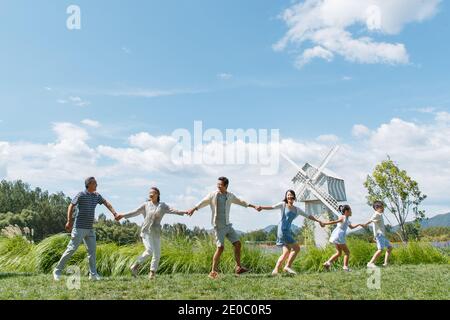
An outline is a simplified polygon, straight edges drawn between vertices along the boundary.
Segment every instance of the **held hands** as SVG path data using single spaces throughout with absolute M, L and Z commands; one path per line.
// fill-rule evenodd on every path
M 118 222 L 122 219 L 123 219 L 124 216 L 121 214 L 116 214 L 115 216 L 115 220 Z
M 261 212 L 262 211 L 262 207 L 260 206 L 255 206 L 255 210 L 258 210 L 256 211 Z
M 73 226 L 73 222 L 69 221 L 68 221 L 65 226 L 66 231 L 68 232 L 72 232 Z
M 192 216 L 196 210 L 196 208 L 193 208 L 189 210 L 185 213 L 189 216 Z

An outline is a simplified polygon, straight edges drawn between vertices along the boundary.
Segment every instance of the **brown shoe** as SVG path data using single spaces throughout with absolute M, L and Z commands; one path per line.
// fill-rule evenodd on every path
M 216 280 L 217 279 L 219 275 L 218 272 L 214 271 L 213 271 L 209 273 L 208 277 L 213 280 Z
M 236 267 L 235 272 L 236 275 L 242 275 L 240 274 L 248 273 L 250 270 L 246 268 L 242 267 Z

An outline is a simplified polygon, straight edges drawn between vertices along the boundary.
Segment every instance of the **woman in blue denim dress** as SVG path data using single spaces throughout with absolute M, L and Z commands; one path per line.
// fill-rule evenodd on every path
M 297 274 L 292 268 L 292 264 L 300 251 L 300 247 L 298 243 L 295 239 L 292 230 L 292 223 L 299 215 L 322 224 L 318 219 L 311 215 L 307 215 L 303 210 L 295 206 L 294 203 L 296 200 L 296 193 L 292 190 L 288 190 L 285 195 L 285 199 L 281 202 L 272 206 L 261 206 L 257 207 L 257 211 L 266 210 L 271 210 L 280 209 L 280 220 L 277 229 L 277 245 L 283 248 L 282 254 L 278 260 L 272 275 L 278 275 L 283 264 L 286 262 L 285 267 L 282 269 L 289 274 Z

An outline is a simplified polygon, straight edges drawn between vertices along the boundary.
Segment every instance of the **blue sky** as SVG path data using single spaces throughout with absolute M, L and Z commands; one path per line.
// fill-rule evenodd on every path
M 371 52 L 365 53 L 361 61 L 352 61 L 349 54 L 327 46 L 327 42 L 311 44 L 311 40 L 300 43 L 292 43 L 279 52 L 272 47 L 289 31 L 288 23 L 279 15 L 296 4 L 291 1 L 196 1 L 57 1 L 3 1 L 0 5 L 0 98 L 0 142 L 4 143 L 3 163 L 0 157 L 0 177 L 29 181 L 34 186 L 42 186 L 54 191 L 62 190 L 70 195 L 81 186 L 84 170 L 78 178 L 75 165 L 56 181 L 44 180 L 45 172 L 53 170 L 42 157 L 42 148 L 61 140 L 54 128 L 57 123 L 70 123 L 88 134 L 87 145 L 96 153 L 100 145 L 120 150 L 130 148 L 130 136 L 145 132 L 154 137 L 169 136 L 177 128 L 192 129 L 194 120 L 203 120 L 204 126 L 221 130 L 229 128 L 279 128 L 283 139 L 291 139 L 305 146 L 315 143 L 321 151 L 310 161 L 321 159 L 331 143 L 317 137 L 333 134 L 337 142 L 359 152 L 345 158 L 359 159 L 357 155 L 377 153 L 378 157 L 360 168 L 368 169 L 382 154 L 374 144 L 397 140 L 401 145 L 391 147 L 399 152 L 398 162 L 418 176 L 431 194 L 427 205 L 432 214 L 448 212 L 448 197 L 432 195 L 447 184 L 431 187 L 439 170 L 449 170 L 450 159 L 437 153 L 440 168 L 429 162 L 442 140 L 440 134 L 449 128 L 447 118 L 450 101 L 449 59 L 450 45 L 444 36 L 450 33 L 448 22 L 450 18 L 448 3 L 430 0 L 434 10 L 423 19 L 415 18 L 428 8 L 401 8 L 405 1 L 397 0 L 399 6 L 387 13 L 380 0 L 384 23 L 396 20 L 402 29 L 394 32 L 383 25 L 372 33 L 362 22 L 339 26 L 351 33 L 354 38 L 370 37 L 374 42 L 405 45 L 408 57 L 406 64 L 382 53 L 385 62 L 369 63 Z M 123 163 L 123 176 L 109 179 L 105 173 L 104 191 L 110 194 L 121 210 L 132 209 L 147 192 L 141 185 L 122 188 L 119 180 L 139 177 L 166 187 L 167 200 L 175 205 L 186 205 L 199 197 L 206 187 L 214 186 L 214 179 L 207 185 L 193 170 L 189 176 L 167 172 L 163 169 L 135 171 Z M 383 135 L 383 124 L 395 136 L 399 125 L 413 125 L 416 134 L 431 137 L 416 158 L 404 155 L 404 137 Z M 300 68 L 295 66 L 295 59 L 307 48 L 317 45 L 333 53 L 331 61 L 317 57 Z M 71 3 L 81 7 L 81 30 L 68 30 L 66 9 Z M 121 161 L 97 154 L 91 174 L 102 175 L 110 165 Z M 293 174 L 286 168 L 285 174 L 260 182 L 289 187 L 288 176 Z M 271 221 L 270 217 L 257 223 L 237 218 L 240 229 L 253 229 Z M 351 198 L 362 211 L 365 203 L 359 194 L 361 180 L 351 182 L 359 185 Z M 352 130 L 358 123 L 371 131 L 362 139 Z M 252 179 L 250 172 L 234 178 L 243 185 Z M 270 194 L 254 200 L 273 202 L 281 196 Z M 25 150 L 19 158 L 12 158 L 11 150 Z M 63 156 L 57 161 L 71 163 L 72 154 Z M 31 166 L 37 171 L 29 171 L 28 164 L 37 158 L 41 159 Z M 94 126 L 81 123 L 87 119 L 97 122 Z M 252 197 L 243 186 L 239 191 L 245 196 Z M 305 155 L 298 155 L 297 161 L 309 160 Z M 336 170 L 340 165 L 331 163 L 331 168 Z M 200 218 L 195 223 L 206 226 Z M 420 153 L 430 156 L 424 161 Z M 188 191 L 189 184 L 197 191 Z M 339 157 L 340 163 L 348 163 Z

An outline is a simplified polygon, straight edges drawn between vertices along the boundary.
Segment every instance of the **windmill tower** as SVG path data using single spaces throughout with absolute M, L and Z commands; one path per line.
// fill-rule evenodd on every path
M 322 220 L 336 219 L 340 214 L 338 210 L 340 202 L 347 201 L 346 196 L 344 180 L 329 170 L 325 169 L 331 159 L 340 148 L 337 146 L 328 153 L 319 168 L 307 163 L 301 168 L 285 155 L 284 157 L 297 168 L 298 172 L 296 176 L 292 179 L 297 196 L 297 201 L 305 203 L 306 213 Z M 331 231 L 329 228 L 322 228 L 318 225 L 314 225 L 314 239 L 316 246 L 323 247 L 327 244 Z

